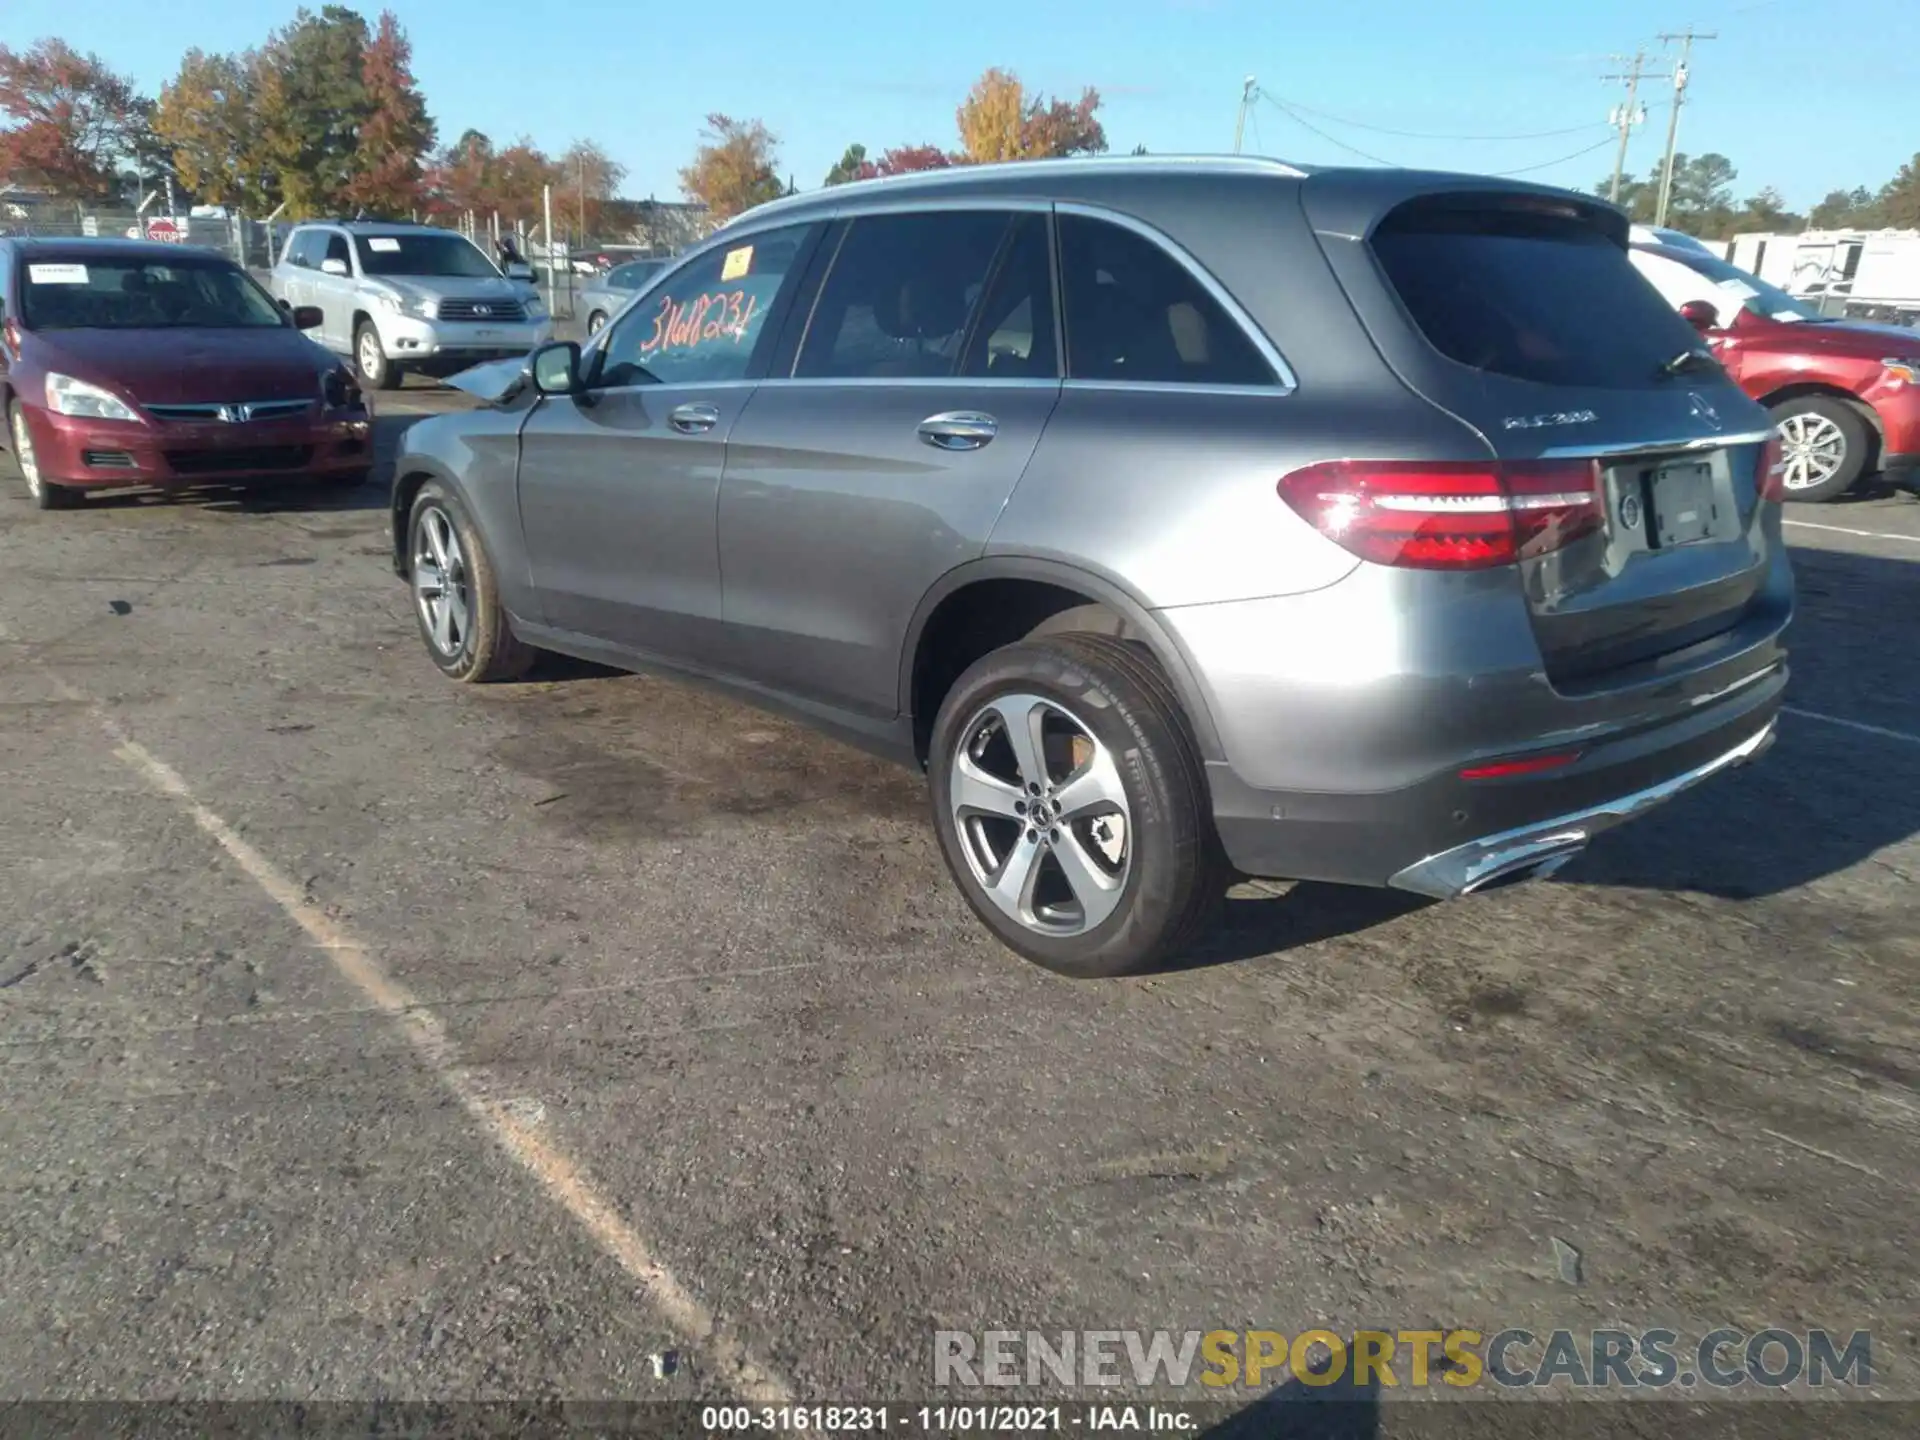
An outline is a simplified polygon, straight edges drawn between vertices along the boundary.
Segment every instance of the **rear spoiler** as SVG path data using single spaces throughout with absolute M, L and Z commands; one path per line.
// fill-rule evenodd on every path
M 1324 237 L 1365 240 L 1389 215 L 1412 203 L 1431 204 L 1440 208 L 1515 208 L 1562 215 L 1591 225 L 1625 247 L 1631 223 L 1625 211 L 1607 201 L 1560 188 L 1498 178 L 1444 172 L 1344 169 L 1311 174 L 1300 186 L 1301 205 L 1314 232 Z

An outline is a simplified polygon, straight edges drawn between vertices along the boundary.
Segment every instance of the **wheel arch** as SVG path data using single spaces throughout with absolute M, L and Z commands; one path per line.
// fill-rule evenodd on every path
M 1180 647 L 1139 598 L 1113 580 L 1068 563 L 1044 558 L 1007 555 L 980 558 L 950 570 L 928 590 L 914 613 L 903 644 L 898 682 L 900 712 L 910 721 L 916 758 L 924 766 L 934 712 L 958 672 L 956 668 L 936 694 L 924 695 L 934 659 L 928 645 L 942 634 L 944 619 L 980 597 L 987 588 L 1012 583 L 1060 592 L 1055 600 L 1041 608 L 1035 618 L 1038 628 L 1115 630 L 1090 612 L 1104 611 L 1118 621 L 1119 632 L 1146 645 L 1173 685 L 1205 760 L 1223 759 L 1224 755 L 1204 692 Z
M 1875 408 L 1850 391 L 1824 381 L 1800 381 L 1781 386 L 1757 399 L 1759 403 L 1770 409 L 1794 399 L 1813 397 L 1823 398 L 1843 404 L 1860 416 L 1867 425 L 1874 450 L 1868 461 L 1870 472 L 1877 459 L 1885 437 L 1884 425 Z
M 403 454 L 396 466 L 391 495 L 390 533 L 394 571 L 403 579 L 409 578 L 408 527 L 411 510 L 420 490 L 430 481 L 438 481 L 458 495 L 470 513 L 474 510 L 460 482 L 450 470 L 425 455 Z

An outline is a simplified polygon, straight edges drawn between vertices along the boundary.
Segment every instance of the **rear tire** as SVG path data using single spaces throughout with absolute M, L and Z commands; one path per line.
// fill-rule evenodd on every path
M 24 408 L 16 398 L 8 405 L 8 436 L 15 463 L 37 508 L 44 511 L 74 508 L 82 502 L 82 496 L 72 489 L 47 481 L 40 472 L 32 439 L 26 423 Z
M 606 325 L 609 317 L 605 312 L 596 310 L 591 313 L 587 319 L 586 334 L 590 337 L 597 335 Z
M 367 389 L 386 390 L 398 388 L 404 377 L 402 366 L 386 357 L 376 325 L 369 321 L 363 321 L 356 329 L 354 337 L 354 357 L 355 369 L 362 385 Z
M 930 774 L 935 826 L 949 869 L 974 912 L 1008 948 L 1051 971 L 1078 978 L 1121 976 L 1156 969 L 1188 949 L 1207 927 L 1227 888 L 1230 872 L 1212 825 L 1207 784 L 1197 745 L 1165 674 L 1138 647 L 1111 637 L 1076 633 L 1024 640 L 987 654 L 956 681 L 940 707 L 931 739 Z
M 408 578 L 421 635 L 430 657 L 443 673 L 461 683 L 489 683 L 519 679 L 531 667 L 539 652 L 516 638 L 501 602 L 495 574 L 476 528 L 454 494 L 438 481 L 428 481 L 416 496 L 409 516 Z
M 1806 503 L 1832 501 L 1848 491 L 1866 471 L 1872 455 L 1874 437 L 1867 421 L 1850 404 L 1825 395 L 1806 395 L 1783 401 L 1769 407 L 1782 448 L 1782 478 L 1784 499 Z

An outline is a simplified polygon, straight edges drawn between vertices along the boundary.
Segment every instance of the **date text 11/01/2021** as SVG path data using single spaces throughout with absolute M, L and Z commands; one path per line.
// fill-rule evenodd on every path
M 1180 1406 L 1124 1403 L 1062 1406 L 964 1404 L 927 1406 L 857 1405 L 707 1406 L 701 1413 L 702 1428 L 707 1434 L 790 1432 L 858 1433 L 950 1436 L 960 1434 L 1049 1434 L 1067 1431 L 1108 1432 L 1187 1433 L 1198 1430 L 1203 1422 Z

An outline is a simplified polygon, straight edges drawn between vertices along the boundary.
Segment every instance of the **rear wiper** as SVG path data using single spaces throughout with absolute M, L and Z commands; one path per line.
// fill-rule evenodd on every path
M 1690 370 L 1702 368 L 1719 369 L 1719 363 L 1709 351 L 1696 348 L 1684 351 L 1661 364 L 1657 373 L 1660 378 L 1668 378 L 1680 375 Z

